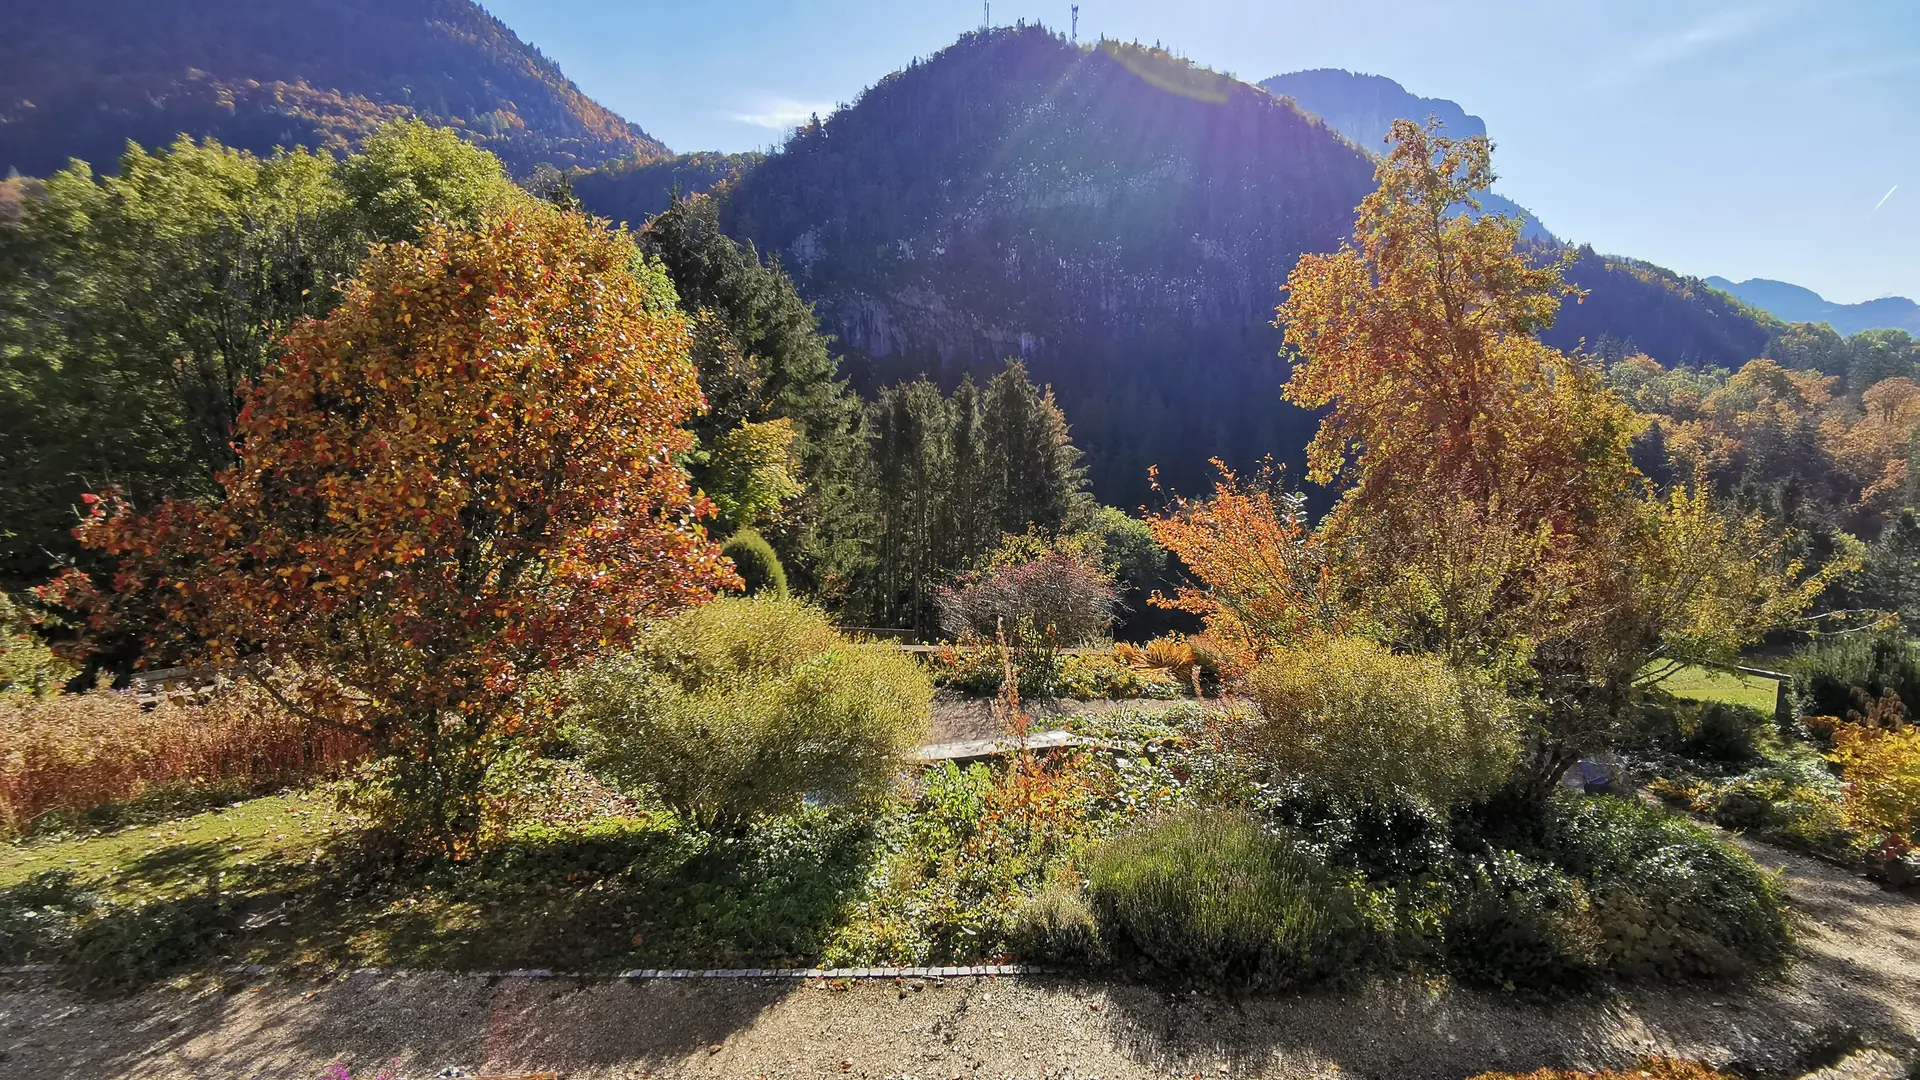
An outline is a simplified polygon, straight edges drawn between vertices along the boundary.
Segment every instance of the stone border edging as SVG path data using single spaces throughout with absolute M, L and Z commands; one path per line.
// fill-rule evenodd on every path
M 452 975 L 494 979 L 503 978 L 542 979 L 558 978 L 640 980 L 663 979 L 747 979 L 758 978 L 841 979 L 893 979 L 1009 976 L 1046 974 L 1048 969 L 1033 965 L 951 965 L 933 966 L 834 968 L 719 969 L 632 969 L 612 974 L 598 973 L 558 972 L 547 969 L 518 969 L 503 971 L 462 971 L 367 967 L 343 970 L 338 974 L 376 976 Z M 49 973 L 59 969 L 55 963 L 0 966 L 0 975 Z M 272 975 L 287 970 L 270 965 L 246 964 L 227 967 L 227 972 L 250 975 Z

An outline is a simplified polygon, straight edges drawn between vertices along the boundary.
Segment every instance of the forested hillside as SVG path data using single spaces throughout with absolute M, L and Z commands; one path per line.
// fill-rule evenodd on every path
M 781 258 L 848 352 L 855 381 L 869 388 L 926 373 L 951 386 L 964 374 L 989 375 L 1009 356 L 1025 356 L 1037 377 L 1053 384 L 1103 500 L 1129 506 L 1146 499 L 1148 467 L 1158 463 L 1179 486 L 1199 482 L 1210 454 L 1245 461 L 1270 451 L 1298 452 L 1312 418 L 1278 401 L 1280 335 L 1269 326 L 1280 283 L 1301 252 L 1332 250 L 1348 233 L 1374 167 L 1364 155 L 1284 103 L 1259 90 L 1151 50 L 1111 43 L 1081 49 L 1040 28 L 971 33 L 937 56 L 885 78 L 850 107 L 806 129 L 740 181 L 724 210 L 728 229 Z
M 0 169 L 45 176 L 74 156 L 110 168 L 130 138 L 149 148 L 169 144 L 182 132 L 261 152 L 293 144 L 341 150 L 356 144 L 382 120 L 408 114 L 457 130 L 522 173 L 543 162 L 565 167 L 665 154 L 660 143 L 580 92 L 551 61 L 470 0 L 61 0 L 11 6 L 0 42 Z
M 1582 346 L 1616 355 L 1646 353 L 1667 364 L 1736 368 L 1761 354 L 1785 326 L 1764 313 L 1744 306 L 1700 281 L 1643 261 L 1600 254 L 1583 245 L 1568 270 L 1567 280 L 1589 292 L 1581 302 L 1564 304 L 1554 327 L 1542 334 L 1542 339 L 1558 348 L 1570 350 Z
M 744 174 L 724 206 L 727 230 L 780 259 L 849 354 L 849 372 L 864 391 L 925 373 L 950 387 L 964 374 L 987 375 L 1007 356 L 1025 357 L 1036 377 L 1054 385 L 1102 500 L 1127 507 L 1147 499 L 1149 465 L 1183 490 L 1204 483 L 1210 455 L 1245 464 L 1269 452 L 1297 460 L 1312 418 L 1277 399 L 1286 371 L 1272 319 L 1281 281 L 1301 253 L 1332 251 L 1352 232 L 1354 208 L 1372 185 L 1373 160 L 1317 120 L 1261 90 L 1153 50 L 1110 42 L 1081 49 L 1039 27 L 969 34 L 941 54 L 896 73 Z M 1674 362 L 1736 366 L 1761 353 L 1773 333 L 1761 319 L 1713 292 L 1665 271 L 1582 252 L 1568 277 L 1592 292 L 1583 305 L 1568 305 L 1548 340 L 1561 347 L 1602 343 Z M 616 205 L 587 197 L 588 208 L 614 214 Z
M 758 164 L 765 156 L 758 153 L 697 152 L 647 160 L 616 162 L 572 175 L 568 180 L 573 194 L 588 211 L 617 223 L 625 222 L 637 227 L 669 208 L 676 192 L 686 197 L 704 193 Z

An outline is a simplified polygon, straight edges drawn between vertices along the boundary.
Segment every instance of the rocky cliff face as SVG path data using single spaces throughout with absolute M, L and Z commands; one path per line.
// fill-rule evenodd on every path
M 1276 76 L 1262 82 L 1259 86 L 1294 103 L 1370 153 L 1382 153 L 1393 121 L 1404 118 L 1423 124 L 1430 118 L 1440 120 L 1448 137 L 1487 136 L 1486 122 L 1451 100 L 1414 95 L 1392 79 L 1376 75 L 1358 74 L 1339 69 L 1315 69 Z M 1556 239 L 1529 210 L 1490 190 L 1480 195 L 1483 211 L 1521 219 L 1525 238 L 1550 243 Z

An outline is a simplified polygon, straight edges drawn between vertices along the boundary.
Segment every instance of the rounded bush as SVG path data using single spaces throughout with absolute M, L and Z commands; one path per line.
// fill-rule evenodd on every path
M 1434 655 L 1399 655 L 1365 639 L 1345 637 L 1279 650 L 1256 667 L 1247 679 L 1246 690 L 1259 707 L 1267 727 L 1261 750 L 1280 772 L 1345 796 L 1380 800 L 1407 795 L 1437 807 L 1492 791 L 1509 777 L 1518 747 L 1510 703 L 1496 687 L 1453 669 Z
M 1778 967 L 1788 956 L 1790 940 L 1787 914 L 1774 881 L 1749 857 L 1687 821 L 1659 809 L 1608 797 L 1556 799 L 1546 823 L 1546 845 L 1555 862 L 1585 881 L 1600 934 L 1601 962 L 1614 974 L 1635 978 L 1734 977 Z
M 786 600 L 789 595 L 788 580 L 784 568 L 770 544 L 758 531 L 750 528 L 742 528 L 734 533 L 722 547 L 722 554 L 732 560 L 744 584 L 744 593 L 753 596 L 762 596 L 776 600 Z
M 1441 889 L 1437 913 L 1446 967 L 1470 984 L 1509 989 L 1565 989 L 1586 982 L 1594 973 L 1599 931 L 1583 888 L 1557 869 L 1510 851 L 1492 851 L 1463 863 Z
M 1773 741 L 1775 722 L 1774 716 L 1745 706 L 1719 702 L 1707 702 L 1699 705 L 1684 733 L 1679 749 L 1681 753 L 1691 758 L 1727 765 L 1743 765 L 1762 758 L 1764 749 Z
M 927 674 L 912 658 L 890 648 L 854 644 L 841 637 L 818 610 L 795 602 L 737 598 L 720 600 L 665 621 L 634 652 L 594 665 L 573 679 L 571 717 L 583 730 L 589 767 L 627 789 L 649 789 L 682 816 L 708 829 L 736 828 L 753 816 L 789 810 L 805 796 L 848 802 L 884 789 L 894 775 L 901 755 L 926 737 L 932 692 Z
M 1363 954 L 1369 930 L 1353 890 L 1290 838 L 1269 833 L 1244 814 L 1198 810 L 1178 813 L 1107 841 L 1092 854 L 1089 878 L 1094 905 L 1116 945 L 1124 943 L 1160 972 L 1178 978 L 1233 988 L 1272 988 L 1311 982 L 1343 971 Z

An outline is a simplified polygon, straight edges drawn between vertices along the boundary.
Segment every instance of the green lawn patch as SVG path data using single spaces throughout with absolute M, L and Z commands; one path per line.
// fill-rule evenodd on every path
M 1715 701 L 1752 708 L 1771 715 L 1775 708 L 1777 696 L 1777 682 L 1771 679 L 1739 673 L 1719 671 L 1695 666 L 1682 668 L 1659 683 L 1659 688 L 1676 697 L 1702 701 Z
M 86 888 L 110 902 L 137 902 L 204 885 L 210 875 L 247 876 L 271 864 L 312 857 L 335 838 L 346 824 L 328 796 L 312 792 L 296 792 L 248 800 L 170 821 L 84 835 L 58 835 L 0 847 L 0 890 L 49 871 L 71 872 Z
M 604 817 L 578 824 L 527 826 L 470 863 L 430 865 L 399 872 L 354 848 L 355 828 L 324 793 L 312 792 L 257 799 L 160 825 L 0 847 L 0 963 L 60 958 L 71 965 L 83 942 L 90 957 L 80 981 L 111 989 L 222 955 L 243 962 L 495 970 L 528 967 L 604 972 L 640 967 L 809 966 L 821 956 L 853 892 L 863 884 L 871 857 L 872 827 L 854 817 L 815 809 L 774 821 L 743 836 L 712 836 L 674 826 L 671 817 Z

